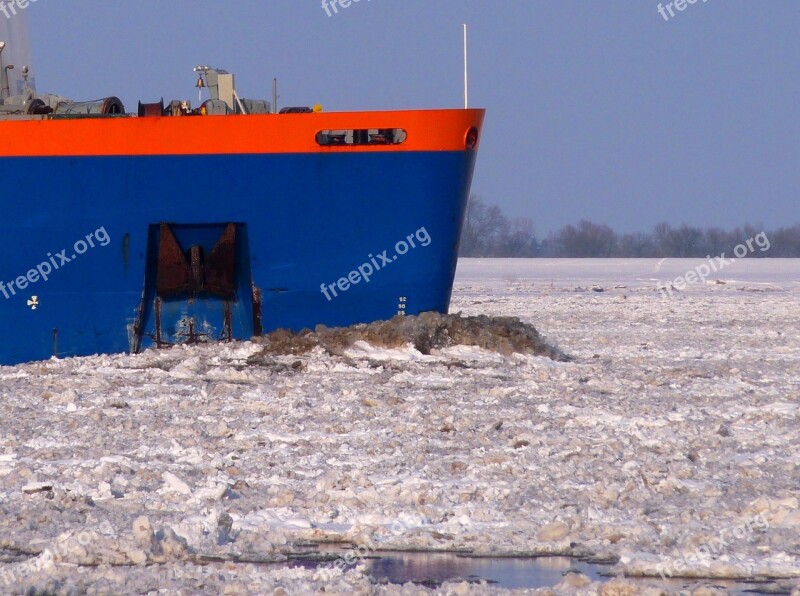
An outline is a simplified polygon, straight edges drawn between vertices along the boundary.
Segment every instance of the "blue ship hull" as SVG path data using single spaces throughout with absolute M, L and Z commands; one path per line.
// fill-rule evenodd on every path
M 199 155 L 32 157 L 0 157 L 3 192 L 0 223 L 0 331 L 0 364 L 102 353 L 137 352 L 151 347 L 198 341 L 241 339 L 280 328 L 298 330 L 319 325 L 342 326 L 428 311 L 448 311 L 461 230 L 476 155 L 475 151 L 440 151 Z M 183 278 L 170 281 L 164 271 L 171 265 L 192 275 L 194 254 L 206 261 L 231 259 L 223 289 L 197 292 Z M 180 246 L 185 263 L 166 263 L 171 255 L 165 247 Z

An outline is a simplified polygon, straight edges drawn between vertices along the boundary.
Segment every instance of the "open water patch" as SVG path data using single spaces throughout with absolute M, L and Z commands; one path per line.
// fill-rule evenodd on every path
M 378 551 L 358 561 L 366 566 L 365 572 L 375 584 L 404 584 L 411 583 L 434 590 L 449 582 L 465 582 L 503 589 L 529 589 L 552 588 L 563 582 L 568 575 L 573 574 L 588 582 L 603 582 L 620 581 L 640 588 L 657 587 L 674 594 L 690 594 L 698 588 L 716 589 L 737 596 L 752 594 L 791 594 L 791 589 L 779 582 L 763 579 L 751 581 L 695 578 L 671 578 L 663 581 L 659 578 L 645 577 L 618 577 L 613 571 L 613 564 L 566 556 L 511 556 L 489 557 L 453 552 L 403 551 Z M 337 556 L 342 557 L 353 551 L 322 547 L 316 553 L 295 557 L 288 565 L 311 569 L 330 565 Z M 345 568 L 355 568 L 356 563 Z
M 380 558 L 368 562 L 370 577 L 377 583 L 405 584 L 409 582 L 433 588 L 440 587 L 443 583 L 462 580 L 471 583 L 485 583 L 499 588 L 514 589 L 527 589 L 551 587 L 561 582 L 565 574 L 571 572 L 584 574 L 594 581 L 602 581 L 608 578 L 609 566 L 592 564 L 567 557 L 538 557 L 534 558 L 516 557 L 473 557 L 450 553 L 393 553 L 387 556 L 382 553 Z

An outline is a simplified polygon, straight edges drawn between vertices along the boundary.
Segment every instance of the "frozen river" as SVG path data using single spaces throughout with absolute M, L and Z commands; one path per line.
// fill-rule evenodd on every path
M 359 344 L 339 357 L 317 351 L 301 356 L 264 358 L 260 344 L 244 343 L 30 364 L 0 370 L 0 593 L 21 593 L 32 587 L 119 594 L 185 590 L 187 594 L 308 593 L 419 593 L 420 587 L 372 584 L 367 574 L 379 552 L 415 549 L 458 552 L 482 556 L 551 554 L 611 561 L 616 580 L 575 573 L 563 577 L 557 593 L 624 593 L 650 585 L 676 590 L 728 584 L 701 579 L 661 584 L 662 577 L 740 579 L 775 578 L 786 593 L 800 585 L 800 260 L 738 260 L 681 289 L 680 280 L 709 262 L 670 260 L 461 260 L 451 312 L 521 317 L 574 359 L 566 363 L 530 356 L 505 356 L 464 345 L 423 355 L 412 348 L 388 349 Z M 320 569 L 266 564 L 293 556 L 307 544 L 343 541 L 356 545 L 347 566 L 334 561 Z M 442 593 L 502 592 L 497 586 L 450 582 L 441 587 Z

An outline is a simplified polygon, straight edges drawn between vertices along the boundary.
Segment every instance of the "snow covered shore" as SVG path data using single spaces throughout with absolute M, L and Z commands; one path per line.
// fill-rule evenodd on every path
M 657 287 L 696 266 L 682 261 L 464 261 L 460 265 L 451 312 L 519 317 L 532 325 L 575 360 L 561 363 L 541 356 L 503 355 L 469 346 L 455 346 L 424 355 L 411 347 L 377 348 L 361 342 L 336 357 L 317 349 L 306 355 L 265 357 L 257 342 L 27 364 L 0 371 L 0 593 L 50 585 L 57 590 L 146 592 L 183 587 L 190 593 L 307 593 L 323 587 L 334 593 L 397 592 L 401 587 L 373 587 L 361 571 L 291 569 L 262 563 L 285 560 L 304 541 L 345 541 L 378 549 L 458 549 L 483 554 L 589 554 L 619 560 L 614 571 L 628 575 L 737 578 L 778 577 L 800 587 L 800 265 L 797 261 L 739 260 L 719 279 L 665 296 Z M 558 591 L 598 592 L 600 585 L 577 582 Z M 478 592 L 486 588 L 455 584 L 442 591 Z

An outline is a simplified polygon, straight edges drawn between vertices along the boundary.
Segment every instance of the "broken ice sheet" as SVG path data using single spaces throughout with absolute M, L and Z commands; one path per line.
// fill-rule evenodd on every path
M 373 541 L 386 548 L 457 549 L 486 554 L 577 552 L 620 558 L 619 572 L 658 574 L 658 565 L 688 560 L 688 574 L 708 568 L 691 560 L 697 549 L 724 536 L 725 548 L 716 554 L 714 572 L 800 575 L 798 536 L 800 337 L 797 326 L 800 286 L 786 276 L 773 280 L 780 292 L 737 292 L 735 284 L 701 286 L 675 299 L 662 299 L 649 279 L 665 273 L 601 263 L 560 280 L 549 263 L 518 263 L 485 268 L 457 280 L 452 311 L 518 318 L 535 326 L 542 339 L 573 357 L 571 363 L 459 344 L 421 350 L 404 340 L 396 345 L 356 344 L 329 350 L 315 345 L 299 354 L 264 353 L 265 344 L 248 342 L 39 363 L 0 369 L 0 541 L 16 548 L 55 548 L 64 532 L 97 531 L 99 538 L 88 549 L 68 548 L 62 561 L 107 560 L 119 565 L 164 559 L 166 567 L 113 567 L 102 579 L 96 570 L 58 565 L 30 578 L 38 586 L 57 576 L 76 586 L 107 581 L 119 591 L 134 586 L 144 592 L 157 584 L 170 590 L 194 581 L 222 589 L 219 571 L 194 567 L 195 558 L 276 560 L 306 541 Z M 236 568 L 224 573 L 262 591 L 284 585 L 312 592 L 327 584 L 347 593 L 369 585 L 357 571 L 319 580 L 311 570 Z M 158 543 L 145 549 L 133 537 L 134 520 L 146 516 Z M 736 536 L 737 527 L 761 513 L 770 525 Z M 564 293 L 558 288 L 601 285 L 606 292 Z M 22 490 L 33 483 L 52 484 L 52 490 L 27 494 Z M 403 520 L 418 520 L 397 534 L 390 528 Z M 110 523 L 113 533 L 100 533 L 101 524 Z M 753 282 L 742 268 L 737 277 Z M 501 276 L 513 273 L 513 287 Z

